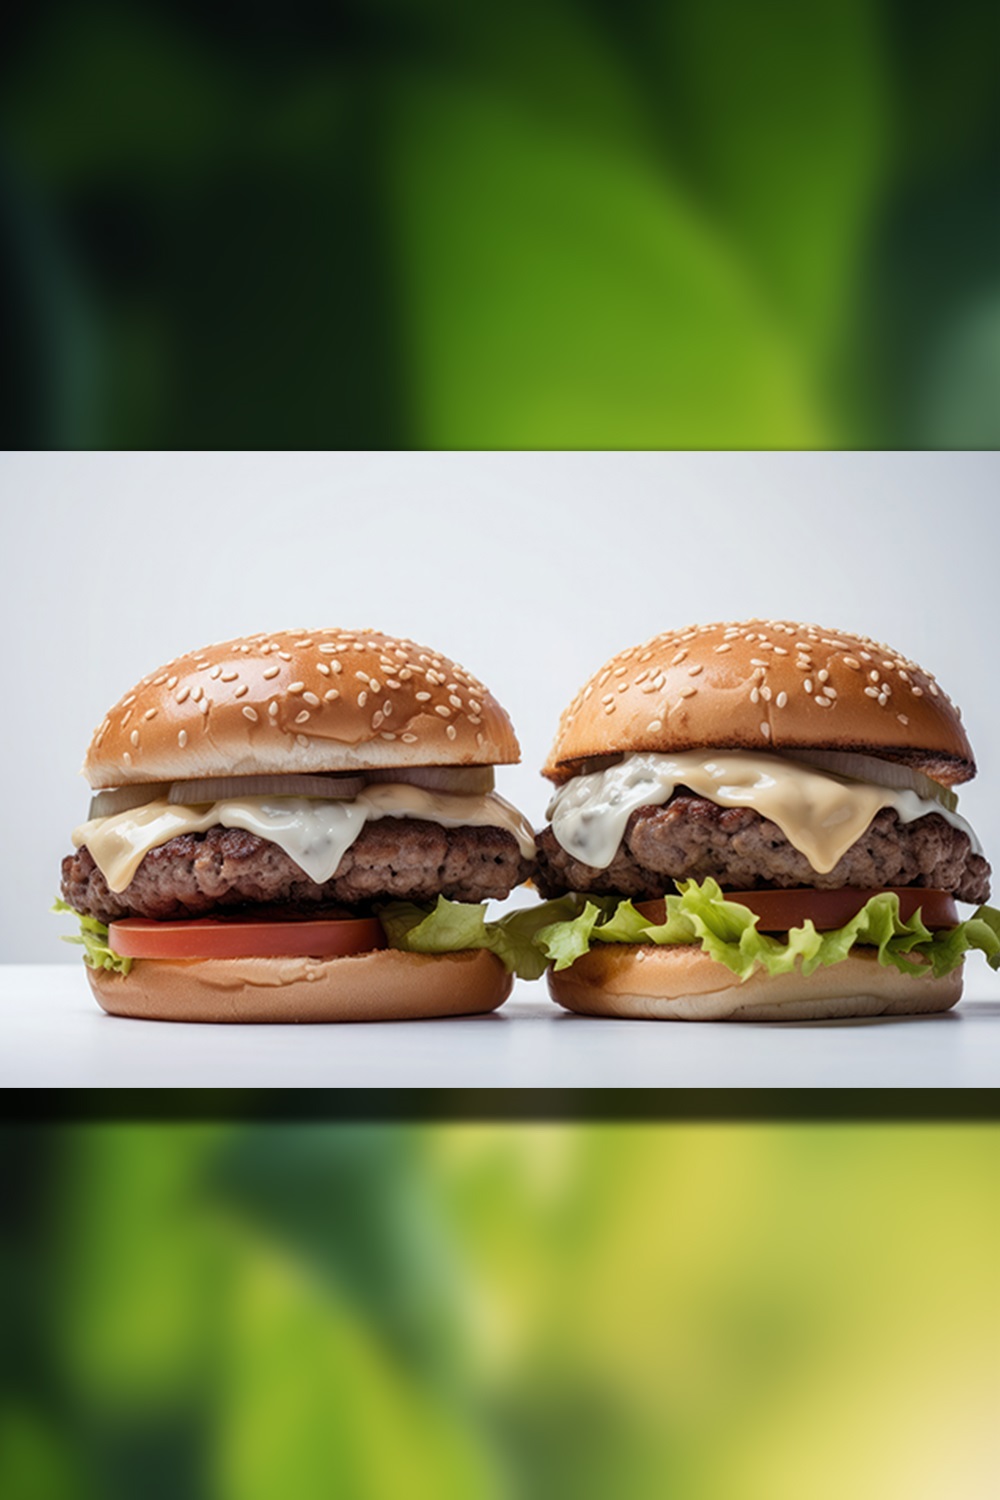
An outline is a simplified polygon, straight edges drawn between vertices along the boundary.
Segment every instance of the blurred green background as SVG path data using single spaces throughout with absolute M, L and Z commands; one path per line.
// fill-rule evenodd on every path
M 736 1500 L 922 1500 L 995 1496 L 1000 1329 L 996 1250 L 1000 1227 L 1000 1130 L 994 1125 L 671 1123 L 397 1125 L 273 1123 L 265 1125 L 146 1123 L 9 1128 L 0 1135 L 4 1188 L 0 1362 L 0 1493 L 15 1500 L 159 1500 L 417 1496 L 440 1500 L 664 1497 Z
M 17 11 L 0 59 L 0 273 L 8 330 L 0 348 L 6 442 L 20 446 L 295 447 L 652 447 L 993 446 L 1000 440 L 999 8 L 970 0 L 935 6 L 914 0 L 683 0 L 509 0 L 503 8 L 446 6 L 438 0 L 351 0 L 336 6 L 246 3 L 72 4 L 41 0 Z

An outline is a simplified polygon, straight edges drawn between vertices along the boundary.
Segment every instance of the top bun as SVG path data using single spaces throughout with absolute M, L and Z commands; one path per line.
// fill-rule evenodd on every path
M 412 642 L 368 630 L 327 629 L 254 635 L 225 642 L 180 657 L 145 677 L 112 708 L 92 738 L 82 770 L 93 789 L 124 784 L 250 774 L 302 774 L 398 766 L 454 766 L 511 763 L 520 760 L 519 746 L 508 714 L 478 680 L 452 660 Z
M 752 620 L 699 626 L 661 634 L 612 658 L 586 683 L 563 714 L 543 774 L 558 784 L 578 773 L 584 760 L 634 751 L 669 752 L 709 747 L 793 752 L 796 748 L 833 749 L 872 755 L 905 763 L 950 786 L 973 778 L 977 767 L 958 711 L 928 672 L 889 647 L 861 636 L 788 621 Z

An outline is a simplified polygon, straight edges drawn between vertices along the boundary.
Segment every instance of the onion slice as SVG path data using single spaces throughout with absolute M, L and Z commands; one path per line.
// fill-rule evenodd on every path
M 279 775 L 256 775 L 223 777 L 173 782 L 169 788 L 168 801 L 172 804 L 188 805 L 262 795 L 294 796 L 318 798 L 325 800 L 353 800 L 362 789 L 363 779 L 358 775 L 335 776 L 297 774 Z
M 170 787 L 170 782 L 151 784 L 128 785 L 98 791 L 91 799 L 87 820 L 112 816 L 166 796 Z
M 922 773 L 903 764 L 865 755 L 846 752 L 803 749 L 796 747 L 787 751 L 787 758 L 813 765 L 847 779 L 865 782 L 895 790 L 911 790 L 924 800 L 935 801 L 954 813 L 958 806 L 958 796 L 952 790 Z
M 459 795 L 478 795 L 490 792 L 495 786 L 494 768 L 490 766 L 447 767 L 396 767 L 365 771 L 365 780 L 370 783 L 406 783 L 434 791 L 448 792 Z

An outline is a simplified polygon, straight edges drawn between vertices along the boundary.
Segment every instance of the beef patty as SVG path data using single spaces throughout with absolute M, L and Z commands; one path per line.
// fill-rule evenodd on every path
M 392 898 L 432 902 L 439 895 L 472 903 L 505 896 L 532 872 L 512 834 L 494 826 L 463 826 L 450 828 L 425 820 L 385 818 L 369 822 L 345 853 L 331 880 L 316 884 L 277 844 L 246 831 L 215 826 L 202 833 L 183 834 L 146 853 L 129 886 L 120 893 L 111 892 L 85 845 L 62 861 L 62 896 L 74 909 L 105 922 L 126 917 L 163 919 L 200 917 L 228 907 L 276 903 L 304 910 L 333 903 L 354 907 Z
M 639 807 L 629 817 L 621 844 L 610 866 L 600 870 L 577 861 L 560 846 L 550 826 L 539 835 L 535 884 L 546 898 L 570 891 L 651 899 L 671 891 L 675 880 L 713 876 L 723 888 L 740 890 L 763 887 L 876 888 L 887 886 L 915 886 L 947 890 L 963 901 L 981 904 L 990 894 L 990 866 L 983 857 L 972 852 L 968 836 L 935 813 L 904 824 L 892 809 L 884 808 L 828 874 L 818 874 L 775 823 L 746 808 L 725 808 L 693 794 L 678 792 L 665 805 Z

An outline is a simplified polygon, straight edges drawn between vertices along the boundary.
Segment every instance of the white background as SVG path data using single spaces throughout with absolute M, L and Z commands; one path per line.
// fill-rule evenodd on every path
M 606 657 L 661 630 L 694 622 L 762 615 L 811 621 L 884 639 L 934 672 L 960 705 L 979 760 L 980 778 L 962 793 L 962 806 L 997 864 L 1000 846 L 1000 695 L 995 684 L 1000 620 L 1000 456 L 993 454 L 708 453 L 428 454 L 97 454 L 7 454 L 0 462 L 5 569 L 0 608 L 8 654 L 0 705 L 4 856 L 0 861 L 0 961 L 79 962 L 78 952 L 56 941 L 66 922 L 48 914 L 72 827 L 86 816 L 88 790 L 77 772 L 94 725 L 134 680 L 182 651 L 251 631 L 341 625 L 405 634 L 457 658 L 485 681 L 512 714 L 525 762 L 499 774 L 499 788 L 540 824 L 547 788 L 538 774 L 563 704 Z M 995 977 L 974 957 L 966 986 L 971 994 L 1000 994 Z

